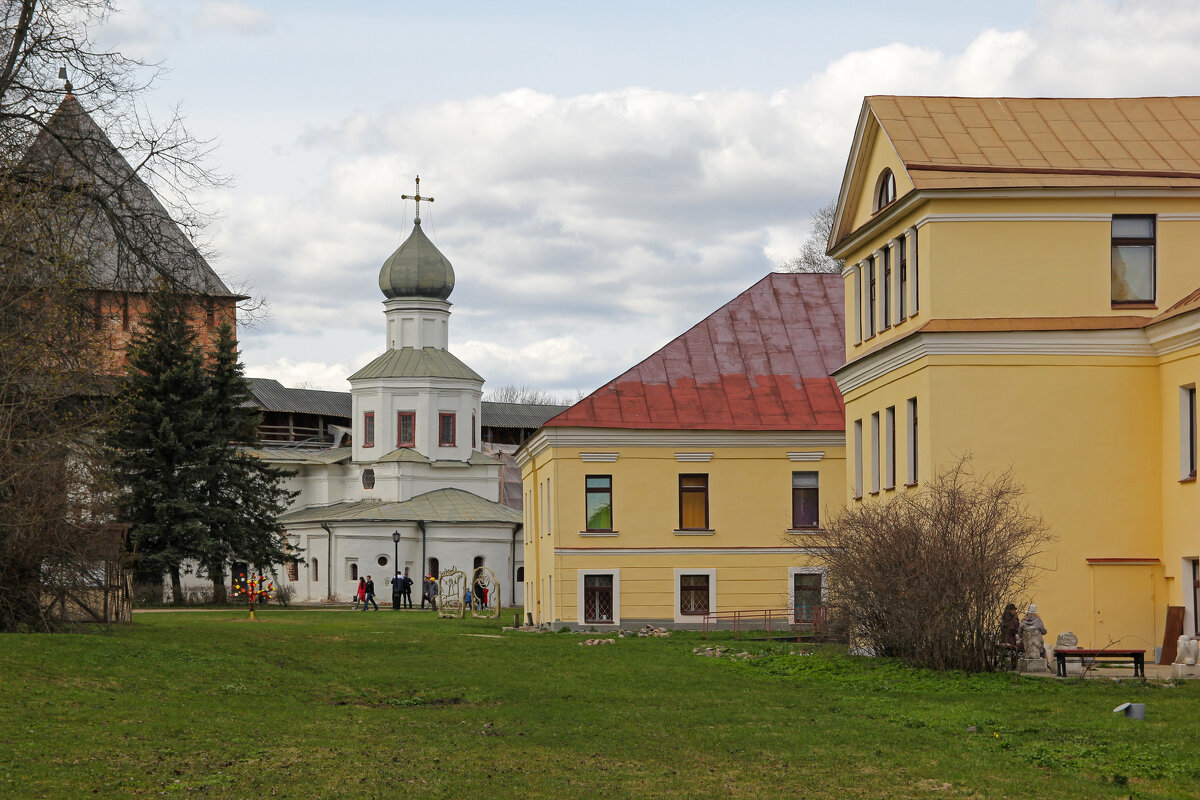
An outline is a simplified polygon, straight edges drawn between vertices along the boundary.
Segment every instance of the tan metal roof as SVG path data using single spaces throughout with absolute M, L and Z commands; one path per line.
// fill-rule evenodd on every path
M 425 493 L 403 502 L 385 502 L 378 500 L 363 500 L 340 503 L 290 512 L 280 516 L 279 521 L 286 525 L 304 523 L 341 521 L 346 522 L 412 522 L 416 521 L 454 523 L 493 523 L 514 524 L 522 521 L 521 512 L 463 490 L 448 488 Z
M 866 101 L 919 189 L 1015 186 L 1200 186 L 1200 97 L 1092 98 L 984 98 L 898 96 L 870 96 Z

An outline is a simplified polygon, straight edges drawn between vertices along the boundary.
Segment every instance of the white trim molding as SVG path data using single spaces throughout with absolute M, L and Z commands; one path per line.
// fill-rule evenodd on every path
M 680 579 L 682 575 L 708 575 L 708 609 L 710 613 L 717 611 L 716 568 L 674 568 L 674 576 L 673 609 L 675 622 L 680 624 L 689 623 L 695 623 L 703 619 L 703 615 L 691 614 L 687 615 L 681 614 L 681 600 Z
M 713 452 L 699 453 L 685 453 L 675 452 L 675 460 L 678 462 L 710 462 L 713 457 Z
M 644 447 L 681 449 L 750 448 L 786 448 L 790 450 L 845 447 L 845 431 L 774 431 L 660 430 L 614 428 L 553 427 L 541 429 L 518 450 L 514 458 L 523 466 L 546 449 L 551 447 L 568 449 L 579 448 L 581 452 L 595 452 L 589 448 L 611 448 Z
M 798 567 L 794 566 L 788 568 L 787 589 L 787 607 L 789 611 L 795 611 L 795 575 L 800 574 L 817 574 L 821 576 L 821 602 L 825 605 L 828 601 L 828 584 L 827 575 L 829 570 L 825 567 Z
M 585 568 L 576 570 L 577 592 L 576 623 L 580 625 L 605 625 L 620 626 L 620 569 Z M 613 618 L 611 623 L 585 622 L 584 617 L 584 575 L 612 575 L 613 609 L 612 614 Z
M 1082 222 L 1111 222 L 1112 215 L 1104 213 L 1015 213 L 968 213 L 946 214 L 929 214 L 917 220 L 914 227 L 919 228 L 930 222 L 1036 222 L 1048 221 L 1063 222 L 1067 221 Z
M 619 454 L 614 452 L 612 453 L 586 452 L 580 452 L 579 457 L 582 462 L 597 463 L 612 463 L 618 460 Z
M 642 548 L 584 547 L 558 547 L 553 550 L 555 556 L 594 556 L 599 555 L 612 556 L 616 555 L 629 556 L 656 555 L 694 555 L 699 554 L 722 555 L 811 555 L 825 552 L 828 548 L 820 547 L 646 547 Z
M 796 462 L 820 462 L 825 456 L 825 451 L 816 451 L 814 452 L 788 452 L 787 454 L 789 461 Z

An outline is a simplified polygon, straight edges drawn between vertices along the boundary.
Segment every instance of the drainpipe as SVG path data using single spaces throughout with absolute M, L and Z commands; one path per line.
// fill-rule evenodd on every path
M 515 606 L 515 593 L 516 575 L 517 567 L 515 561 L 515 554 L 517 537 L 523 527 L 523 523 L 515 523 L 512 533 L 512 539 L 510 555 L 510 563 L 512 571 L 511 594 L 511 605 Z
M 326 569 L 327 577 L 327 601 L 333 602 L 332 579 L 332 553 L 333 549 L 332 542 L 332 533 L 330 527 L 327 523 L 323 522 L 319 525 L 327 532 L 327 548 L 328 552 Z
M 417 520 L 416 523 L 421 533 L 422 541 L 422 564 L 421 569 L 422 589 L 424 589 L 425 576 L 429 574 L 428 570 L 426 554 L 426 526 L 424 520 Z

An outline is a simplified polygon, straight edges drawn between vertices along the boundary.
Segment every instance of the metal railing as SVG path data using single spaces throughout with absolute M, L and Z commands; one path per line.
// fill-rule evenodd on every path
M 824 607 L 818 606 L 802 611 L 798 616 L 795 609 L 755 609 L 708 612 L 703 616 L 702 625 L 703 635 L 706 640 L 711 630 L 732 628 L 735 634 L 735 639 L 739 639 L 743 629 L 763 631 L 769 640 L 773 631 L 789 632 L 798 638 L 805 634 L 824 635 L 826 616 Z

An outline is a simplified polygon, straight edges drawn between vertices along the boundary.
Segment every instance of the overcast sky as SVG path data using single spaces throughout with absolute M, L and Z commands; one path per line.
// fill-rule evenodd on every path
M 1200 92 L 1200 4 L 1194 0 L 1025 2 L 709 2 L 702 0 L 607 2 L 357 2 L 224 0 L 118 0 L 122 12 L 102 31 L 102 43 L 169 67 L 148 100 L 159 110 L 181 104 L 193 134 L 217 140 L 212 165 L 233 177 L 233 184 L 203 198 L 213 212 L 214 268 L 233 286 L 246 286 L 269 302 L 269 317 L 239 331 L 248 374 L 296 386 L 348 390 L 344 377 L 380 353 L 385 343 L 378 268 L 411 231 L 413 175 L 437 202 L 421 209 L 426 232 L 456 268 L 450 348 L 495 386 L 515 383 L 572 395 L 594 389 L 666 343 L 795 254 L 814 210 L 836 196 L 862 96 L 875 93 L 1044 96 L 1192 94 Z

